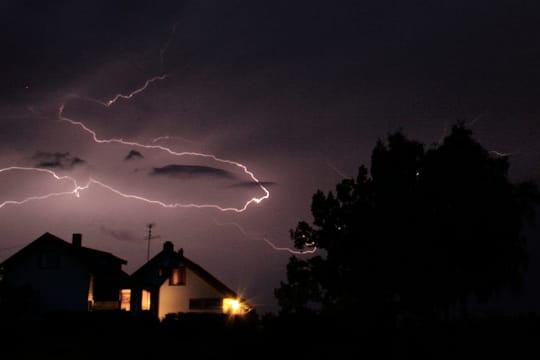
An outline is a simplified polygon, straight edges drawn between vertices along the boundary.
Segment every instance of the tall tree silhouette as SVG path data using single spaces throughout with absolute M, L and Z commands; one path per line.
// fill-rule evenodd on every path
M 484 300 L 502 289 L 519 289 L 527 263 L 526 242 L 522 232 L 526 220 L 532 219 L 535 205 L 539 203 L 538 187 L 532 182 L 512 183 L 508 178 L 509 162 L 507 158 L 493 156 L 474 139 L 470 130 L 458 122 L 442 143 L 426 150 L 423 144 L 409 139 L 400 132 L 389 134 L 386 144 L 379 140 L 373 150 L 370 171 L 364 166 L 360 166 L 357 179 L 346 179 L 337 184 L 335 191 L 325 194 L 319 190 L 313 195 L 311 207 L 312 225 L 302 220 L 290 234 L 297 249 L 318 247 L 319 255 L 307 259 L 291 258 L 287 266 L 287 279 L 275 291 L 282 313 L 320 312 L 327 314 L 360 315 L 364 318 L 401 315 L 430 316 L 457 309 L 471 297 Z

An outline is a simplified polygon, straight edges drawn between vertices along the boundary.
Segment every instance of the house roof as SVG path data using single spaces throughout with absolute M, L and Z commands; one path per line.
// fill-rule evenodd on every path
M 175 253 L 172 242 L 166 242 L 161 252 L 157 254 L 133 273 L 131 277 L 141 282 L 147 286 L 159 286 L 167 279 L 168 275 L 166 271 L 160 276 L 157 274 L 159 269 L 169 270 L 182 265 L 192 271 L 221 293 L 226 297 L 237 297 L 236 292 L 231 289 L 222 282 L 199 265 L 183 255 L 182 249 Z
M 17 252 L 0 264 L 1 267 L 7 268 L 16 263 L 32 252 L 44 249 L 57 248 L 64 250 L 72 255 L 80 258 L 85 265 L 94 270 L 102 268 L 112 262 L 118 264 L 127 264 L 127 261 L 107 252 L 102 251 L 81 246 L 76 246 L 48 232 L 47 232 Z

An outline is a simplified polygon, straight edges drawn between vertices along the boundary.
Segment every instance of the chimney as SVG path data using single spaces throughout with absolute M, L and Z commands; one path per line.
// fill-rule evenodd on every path
M 172 242 L 168 241 L 166 241 L 163 245 L 163 251 L 166 252 L 173 252 L 174 250 L 174 246 Z
M 181 248 L 178 250 L 178 254 L 182 257 L 183 257 L 183 248 Z
M 73 233 L 72 236 L 72 246 L 76 248 L 80 248 L 81 246 L 82 238 L 82 234 L 78 233 Z

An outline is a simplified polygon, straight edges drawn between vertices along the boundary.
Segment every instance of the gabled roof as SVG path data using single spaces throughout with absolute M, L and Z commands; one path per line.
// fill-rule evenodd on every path
M 182 265 L 196 274 L 222 294 L 225 297 L 237 297 L 236 292 L 231 289 L 199 265 L 184 256 L 182 248 L 177 252 L 174 251 L 172 243 L 166 242 L 164 245 L 163 250 L 144 264 L 131 275 L 134 279 L 146 286 L 159 286 L 167 279 L 170 274 L 164 273 L 160 277 L 157 270 L 161 269 L 168 270 Z
M 199 265 L 192 261 L 182 256 L 182 263 L 189 269 L 195 273 L 220 292 L 226 297 L 232 297 L 236 298 L 237 294 L 232 290 L 211 274 Z
M 104 267 L 104 265 L 111 262 L 123 264 L 127 264 L 127 261 L 107 252 L 102 251 L 81 246 L 76 246 L 48 232 L 47 232 L 17 252 L 0 264 L 2 267 L 6 268 L 16 263 L 22 259 L 27 255 L 35 251 L 39 251 L 45 249 L 56 248 L 61 249 L 72 255 L 80 258 L 82 263 L 92 269 L 99 269 Z

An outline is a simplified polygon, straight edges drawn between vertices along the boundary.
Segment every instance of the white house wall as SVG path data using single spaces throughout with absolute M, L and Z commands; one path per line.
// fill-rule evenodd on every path
M 222 294 L 196 274 L 186 267 L 186 285 L 169 285 L 169 281 L 168 279 L 161 285 L 159 295 L 159 306 L 158 315 L 160 319 L 164 318 L 166 314 L 170 313 L 189 312 L 208 312 L 208 310 L 189 310 L 189 303 L 190 299 L 205 298 L 223 298 Z

